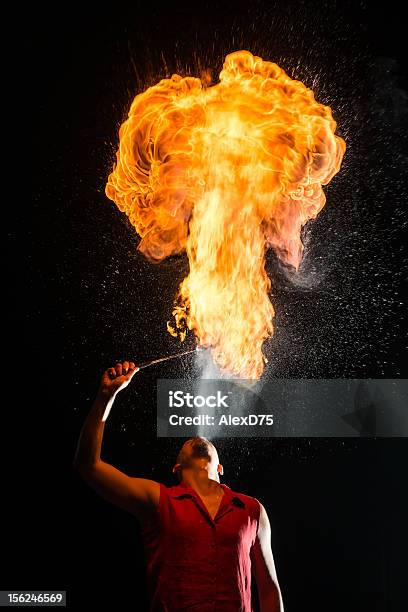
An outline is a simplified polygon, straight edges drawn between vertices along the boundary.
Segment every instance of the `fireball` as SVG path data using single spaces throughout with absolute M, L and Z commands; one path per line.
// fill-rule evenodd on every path
M 221 370 L 242 378 L 255 379 L 260 377 L 264 368 L 263 343 L 273 332 L 274 309 L 268 294 L 272 282 L 265 271 L 265 251 L 272 247 L 282 262 L 298 270 L 304 249 L 301 239 L 301 228 L 319 213 L 326 201 L 322 187 L 339 171 L 346 146 L 344 140 L 335 134 L 336 125 L 329 107 L 317 102 L 312 91 L 301 82 L 290 78 L 277 64 L 263 60 L 247 51 L 238 51 L 227 56 L 217 84 L 208 87 L 208 79 L 176 76 L 161 81 L 135 97 L 126 120 L 120 128 L 116 163 L 106 185 L 106 194 L 128 217 L 141 239 L 138 249 L 152 262 L 159 262 L 169 256 L 186 252 L 191 270 L 179 287 L 173 311 L 175 326 L 168 324 L 168 331 L 184 340 L 187 328 L 193 332 L 201 346 L 208 347 Z

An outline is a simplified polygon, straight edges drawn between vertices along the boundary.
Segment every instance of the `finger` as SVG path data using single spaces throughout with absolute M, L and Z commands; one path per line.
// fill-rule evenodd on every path
M 136 366 L 135 365 L 133 362 L 129 362 L 129 368 L 133 370 L 133 368 L 134 370 Z
M 113 379 L 114 378 L 116 377 L 116 372 L 114 368 L 112 367 L 110 368 L 108 368 L 107 372 L 109 377 Z
M 138 370 L 139 372 L 139 368 L 135 368 L 130 370 L 126 376 L 126 377 L 129 381 L 134 375 Z
M 129 363 L 128 361 L 124 361 L 122 364 L 122 372 L 123 374 L 127 374 L 129 370 Z
M 115 366 L 115 368 L 117 376 L 121 376 L 122 374 L 122 364 L 118 362 Z

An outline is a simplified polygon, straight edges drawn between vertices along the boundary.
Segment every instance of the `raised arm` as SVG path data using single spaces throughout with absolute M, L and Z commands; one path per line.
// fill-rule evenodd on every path
M 265 509 L 261 503 L 258 532 L 256 540 L 251 551 L 251 557 L 259 595 L 260 607 L 261 612 L 284 612 L 282 598 L 277 578 L 273 555 L 271 545 L 271 532 L 269 519 Z
M 124 361 L 105 371 L 103 375 L 97 396 L 81 430 L 73 465 L 83 478 L 97 493 L 110 502 L 135 515 L 142 522 L 150 516 L 151 510 L 158 506 L 160 487 L 159 483 L 147 479 L 130 477 L 101 459 L 101 449 L 105 424 L 117 394 L 121 390 L 127 386 L 138 369 L 133 362 Z

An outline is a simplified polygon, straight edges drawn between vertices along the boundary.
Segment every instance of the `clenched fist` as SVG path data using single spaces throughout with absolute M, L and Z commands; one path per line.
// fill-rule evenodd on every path
M 117 393 L 128 385 L 133 376 L 139 369 L 133 362 L 123 361 L 124 362 L 119 362 L 113 367 L 108 368 L 103 374 L 99 390 L 99 395 L 106 398 L 114 397 Z

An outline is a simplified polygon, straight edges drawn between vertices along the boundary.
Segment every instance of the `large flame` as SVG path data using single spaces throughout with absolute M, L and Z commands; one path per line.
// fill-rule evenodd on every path
M 326 202 L 323 188 L 339 169 L 345 150 L 345 142 L 334 134 L 336 125 L 329 107 L 316 102 L 313 92 L 302 83 L 292 79 L 275 63 L 267 62 L 244 50 L 227 55 L 217 84 L 208 88 L 199 78 L 174 76 L 164 79 L 135 98 L 119 133 L 120 141 L 115 168 L 109 177 L 106 193 L 128 217 L 141 237 L 139 248 L 151 261 L 158 262 L 171 255 L 187 251 L 191 271 L 180 287 L 174 313 L 178 329 L 192 329 L 200 344 L 211 348 L 215 360 L 223 371 L 245 378 L 260 378 L 264 365 L 262 343 L 272 334 L 274 310 L 268 296 L 270 281 L 264 269 L 265 250 L 271 246 L 283 262 L 297 269 L 302 259 L 303 247 L 300 236 L 302 226 L 317 215 Z M 168 325 L 170 333 L 177 333 Z

